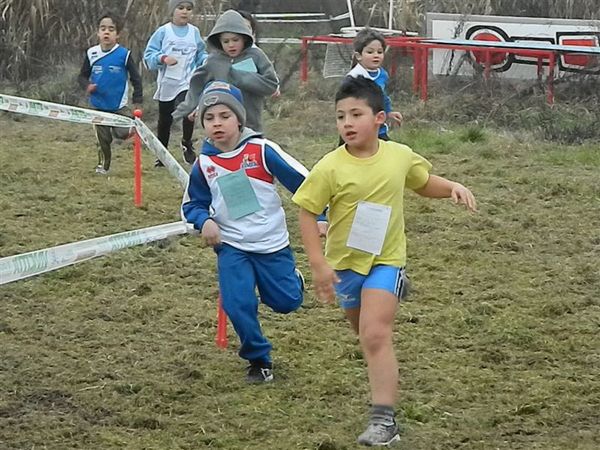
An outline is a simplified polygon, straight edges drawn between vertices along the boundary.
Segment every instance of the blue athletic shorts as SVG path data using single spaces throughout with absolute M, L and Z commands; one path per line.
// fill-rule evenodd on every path
M 335 272 L 341 281 L 336 286 L 336 292 L 340 305 L 344 309 L 348 309 L 360 307 L 361 301 L 361 291 L 366 288 L 371 289 L 381 289 L 391 293 L 400 299 L 404 297 L 404 292 L 406 284 L 405 271 L 404 267 L 398 267 L 383 265 L 378 265 L 373 267 L 368 275 L 363 275 L 351 270 L 340 270 Z

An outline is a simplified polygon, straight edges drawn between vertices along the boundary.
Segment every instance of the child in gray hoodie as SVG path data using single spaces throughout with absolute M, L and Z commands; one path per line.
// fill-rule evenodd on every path
M 236 10 L 227 10 L 219 17 L 207 38 L 210 51 L 205 63 L 196 70 L 191 80 L 189 89 L 184 102 L 180 103 L 172 116 L 176 119 L 186 117 L 196 109 L 202 92 L 207 83 L 216 80 L 228 82 L 238 87 L 242 91 L 247 115 L 247 127 L 259 132 L 263 130 L 261 117 L 265 98 L 270 96 L 277 90 L 279 82 L 272 63 L 261 49 L 253 45 L 254 41 L 253 34 L 246 20 Z

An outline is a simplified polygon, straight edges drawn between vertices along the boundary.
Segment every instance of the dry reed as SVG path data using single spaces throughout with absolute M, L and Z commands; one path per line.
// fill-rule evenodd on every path
M 85 0 L 0 0 L 0 62 L 0 79 L 22 81 L 42 75 L 62 64 L 78 62 L 85 49 L 94 43 L 98 16 L 107 8 L 122 14 L 126 25 L 120 40 L 139 58 L 149 36 L 160 23 L 166 20 L 166 0 Z M 404 29 L 421 30 L 425 11 L 432 11 L 468 14 L 486 14 L 593 19 L 600 19 L 600 6 L 596 0 L 547 0 L 543 1 L 499 0 L 475 0 L 471 1 L 445 0 L 396 0 L 394 14 L 397 23 Z M 388 0 L 354 0 L 358 23 L 373 22 L 388 23 Z M 200 10 L 196 17 L 196 23 L 205 32 L 209 30 L 204 15 L 217 13 L 237 2 L 217 0 L 200 1 Z M 285 1 L 279 1 L 277 6 L 285 8 Z M 266 11 L 268 1 L 261 4 Z M 294 5 L 297 0 L 285 0 Z

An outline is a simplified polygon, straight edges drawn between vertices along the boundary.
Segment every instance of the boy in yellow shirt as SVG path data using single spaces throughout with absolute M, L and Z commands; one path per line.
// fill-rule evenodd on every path
M 399 428 L 394 418 L 398 379 L 398 368 L 392 341 L 394 318 L 404 285 L 404 267 L 406 263 L 406 240 L 404 231 L 403 200 L 405 187 L 422 196 L 434 198 L 452 198 L 454 202 L 464 204 L 470 211 L 476 211 L 476 202 L 470 190 L 458 183 L 429 174 L 432 164 L 403 144 L 378 139 L 379 128 L 385 121 L 383 92 L 373 81 L 360 77 L 346 79 L 336 94 L 336 121 L 339 134 L 346 143 L 323 157 L 313 168 L 291 200 L 301 207 L 299 221 L 302 238 L 311 269 L 316 293 L 321 301 L 334 302 L 336 295 L 353 329 L 358 335 L 368 368 L 372 407 L 367 429 L 358 437 L 358 443 L 367 446 L 390 445 L 399 440 Z M 329 205 L 328 214 L 329 228 L 323 254 L 316 217 Z

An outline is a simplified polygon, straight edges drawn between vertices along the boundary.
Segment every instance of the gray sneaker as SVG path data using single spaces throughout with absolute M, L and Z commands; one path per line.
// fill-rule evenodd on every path
M 357 439 L 358 444 L 369 446 L 385 446 L 389 447 L 395 443 L 400 441 L 399 432 L 399 428 L 395 422 L 390 425 L 388 425 L 378 422 L 370 422 L 367 428 Z

